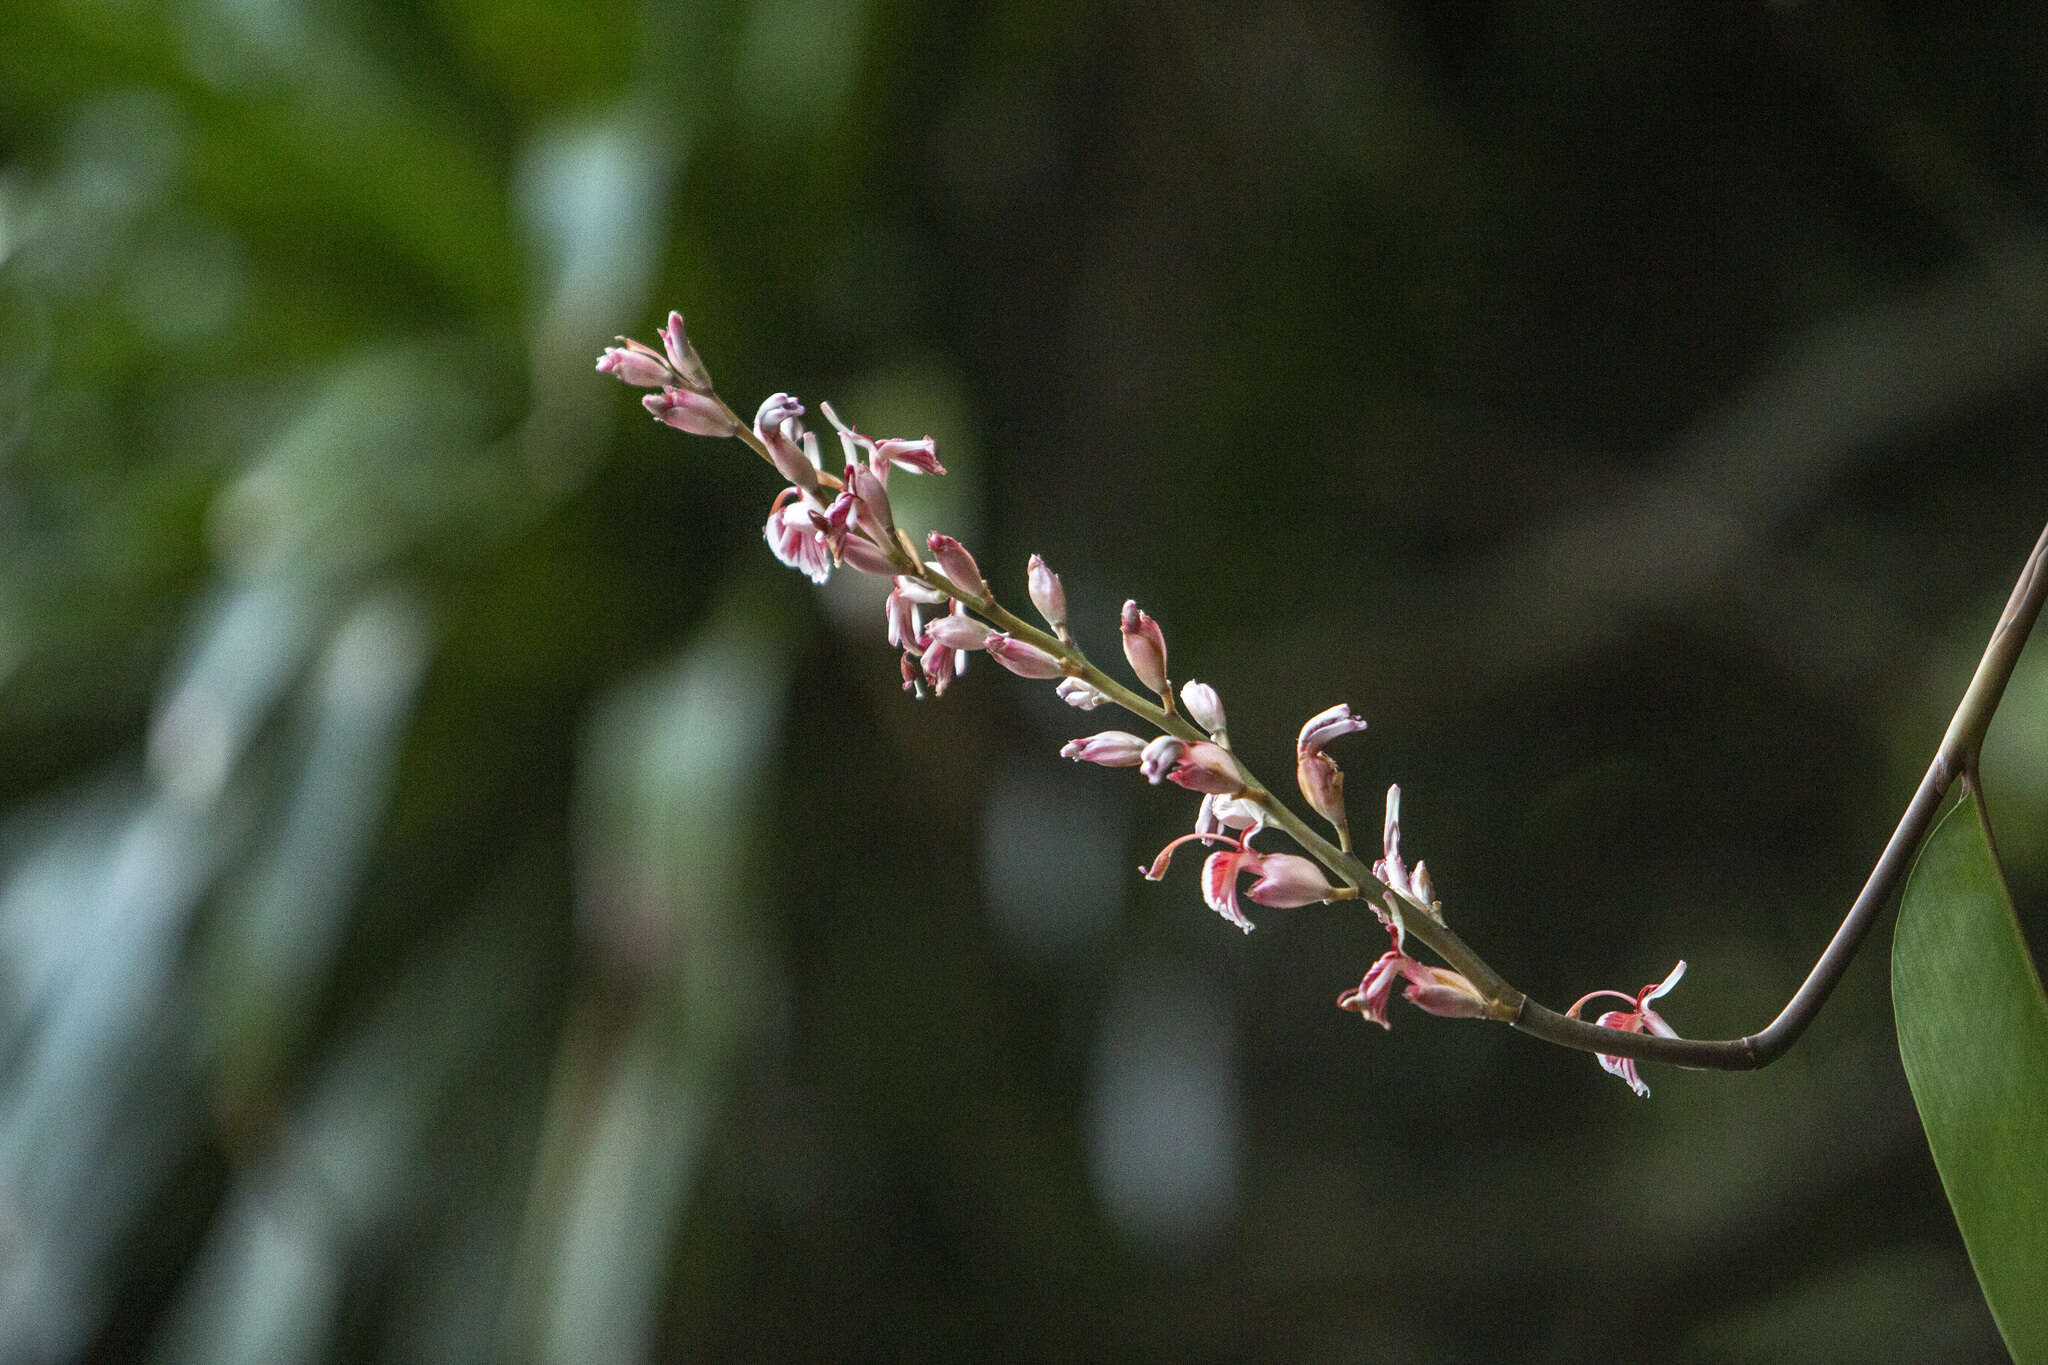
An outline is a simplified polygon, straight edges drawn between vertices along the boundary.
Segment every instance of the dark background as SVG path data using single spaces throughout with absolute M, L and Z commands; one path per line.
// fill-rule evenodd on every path
M 1245 939 L 1200 904 L 1191 865 L 1154 887 L 1132 870 L 1190 820 L 1193 798 L 1054 757 L 1064 739 L 1108 726 L 985 664 L 935 703 L 902 697 L 871 582 L 811 589 L 760 544 L 774 475 L 745 451 L 658 428 L 591 360 L 676 307 L 736 408 L 786 388 L 881 435 L 937 435 L 952 476 L 899 497 L 899 519 L 960 534 L 1012 601 L 1031 551 L 1063 572 L 1083 644 L 1114 661 L 1116 605 L 1135 596 L 1166 626 L 1175 672 L 1219 687 L 1241 752 L 1276 786 L 1303 717 L 1349 700 L 1374 727 L 1339 747 L 1364 843 L 1391 780 L 1455 925 L 1516 983 L 1554 1006 L 1691 967 L 1665 1014 L 1695 1037 L 1760 1029 L 1810 965 L 1911 793 L 2048 506 L 2047 17 L 2038 5 L 1174 4 L 417 0 L 10 0 L 0 18 L 0 1358 L 9 1361 L 1050 1359 L 1963 1361 L 2000 1358 L 1895 1061 L 1883 928 L 1803 1044 L 1753 1076 L 1649 1070 L 1645 1103 L 1582 1056 L 1398 1006 L 1390 1036 L 1332 1007 L 1384 944 L 1355 907 L 1264 912 Z M 2035 649 L 1994 729 L 1987 790 L 2022 912 L 2048 888 L 2048 670 Z

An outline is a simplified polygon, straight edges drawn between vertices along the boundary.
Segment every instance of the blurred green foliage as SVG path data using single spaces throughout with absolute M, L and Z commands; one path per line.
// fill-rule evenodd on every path
M 963 535 L 1004 592 L 1036 550 L 1064 574 L 1084 641 L 1111 657 L 1114 607 L 1134 595 L 1166 625 L 1176 667 L 1221 689 L 1239 747 L 1272 779 L 1303 716 L 1348 699 L 1375 725 L 1343 755 L 1361 828 L 1391 779 L 1461 930 L 1549 1003 L 1692 966 L 1667 1015 L 1701 1037 L 1758 1028 L 1804 973 L 1909 793 L 2048 503 L 2043 13 L 2012 2 L 1951 16 L 1840 2 L 1657 10 L 1603 3 L 1097 6 L 785 0 L 721 3 L 13 0 L 0 11 L 0 1117 L 0 1359 L 569 1361 L 925 1358 L 1963 1360 L 1998 1356 L 1893 1054 L 1881 961 L 1866 962 L 1791 1058 L 1753 1078 L 1652 1071 L 1645 1105 L 1585 1059 L 1406 1013 L 1387 1037 L 1332 1008 L 1381 946 L 1357 914 L 1273 911 L 1246 940 L 1200 906 L 1189 875 L 1147 887 L 1130 870 L 1187 822 L 1192 803 L 1052 759 L 1089 721 L 993 669 L 922 707 L 899 695 L 871 592 L 810 589 L 761 553 L 771 476 L 742 452 L 655 428 L 590 362 L 675 306 L 736 407 L 787 388 L 881 434 L 935 434 L 954 474 L 902 519 Z M 1986 773 L 2023 921 L 2048 888 L 2048 672 L 2036 650 L 1995 730 Z

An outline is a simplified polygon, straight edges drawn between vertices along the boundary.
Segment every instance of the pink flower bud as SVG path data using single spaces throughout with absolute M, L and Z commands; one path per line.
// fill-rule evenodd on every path
M 598 372 L 608 374 L 630 385 L 653 388 L 665 387 L 674 382 L 674 376 L 662 357 L 643 345 L 628 338 L 619 337 L 619 345 L 608 348 L 602 353 L 596 365 Z
M 1366 729 L 1368 725 L 1364 720 L 1354 717 L 1348 704 L 1339 704 L 1319 713 L 1304 724 L 1298 738 L 1298 754 L 1319 751 L 1335 738 Z
M 756 436 L 761 441 L 777 471 L 794 485 L 808 492 L 814 492 L 819 484 L 814 444 L 806 442 L 800 419 L 804 411 L 802 404 L 790 394 L 777 393 L 764 400 L 752 425 Z
M 1139 680 L 1156 693 L 1165 694 L 1169 688 L 1166 647 L 1161 629 L 1151 617 L 1138 608 L 1134 601 L 1127 601 L 1122 610 L 1120 624 L 1126 657 Z
M 978 599 L 987 597 L 987 586 L 972 555 L 955 538 L 934 532 L 927 537 L 928 548 L 935 557 L 938 570 L 954 587 L 967 596 Z M 1057 672 L 1043 676 L 1059 676 Z
M 1057 657 L 1031 644 L 1016 640 L 1007 634 L 991 631 L 982 643 L 989 655 L 1005 668 L 1019 676 L 1035 679 L 1052 679 L 1064 676 L 1064 667 Z
M 1138 736 L 1125 732 L 1111 730 L 1071 741 L 1060 750 L 1061 757 L 1116 767 L 1137 766 L 1146 743 Z
M 1077 709 L 1088 711 L 1095 709 L 1108 700 L 1107 696 L 1085 680 L 1075 677 L 1067 677 L 1062 680 L 1055 690 L 1061 700 Z
M 1210 685 L 1191 680 L 1182 687 L 1180 695 L 1185 713 L 1204 729 L 1213 734 L 1226 730 L 1226 718 L 1218 692 Z
M 1142 773 L 1151 784 L 1158 785 L 1186 754 L 1188 747 L 1185 742 L 1172 735 L 1160 735 L 1146 745 L 1140 763 Z
M 1342 828 L 1348 823 L 1343 797 L 1343 775 L 1337 764 L 1320 749 L 1298 750 L 1297 781 L 1304 798 L 1312 808 L 1327 821 Z
M 1486 1005 L 1485 998 L 1465 976 L 1450 969 L 1412 964 L 1404 972 L 1411 982 L 1404 994 L 1409 1002 L 1429 1013 L 1443 1017 L 1470 1018 L 1483 1016 Z
M 686 339 L 683 316 L 678 312 L 671 310 L 666 326 L 660 330 L 668 362 L 680 378 L 684 386 L 704 394 L 712 393 L 714 387 L 707 370 L 694 348 Z
M 723 403 L 713 397 L 686 389 L 666 388 L 659 393 L 646 395 L 642 403 L 656 420 L 688 433 L 713 437 L 729 437 L 739 429 L 739 424 Z
M 1187 789 L 1215 795 L 1232 795 L 1243 790 L 1244 782 L 1229 754 L 1219 746 L 1205 741 L 1187 746 L 1168 774 L 1171 781 Z
M 1027 581 L 1030 598 L 1044 619 L 1064 638 L 1067 625 L 1067 603 L 1060 577 L 1051 571 L 1040 556 L 1033 554 L 1028 561 Z
M 856 515 L 860 526 L 874 540 L 881 542 L 892 539 L 894 527 L 892 510 L 885 487 L 872 468 L 866 465 L 848 464 L 845 483 L 857 499 Z
M 1257 903 L 1278 908 L 1292 908 L 1326 901 L 1334 889 L 1318 865 L 1308 858 L 1292 854 L 1277 853 L 1263 855 L 1258 862 L 1259 879 L 1246 892 Z
M 936 443 L 929 435 L 917 440 L 885 439 L 874 444 L 874 457 L 887 466 L 892 466 L 912 473 L 942 475 L 947 472 L 936 457 Z
M 927 637 L 950 648 L 961 650 L 978 650 L 983 648 L 993 631 L 988 626 L 963 614 L 954 613 L 944 616 L 933 622 L 927 629 Z
M 839 555 L 841 563 L 860 572 L 879 577 L 889 577 L 895 574 L 899 567 L 884 551 L 873 543 L 859 536 L 848 536 L 840 546 Z

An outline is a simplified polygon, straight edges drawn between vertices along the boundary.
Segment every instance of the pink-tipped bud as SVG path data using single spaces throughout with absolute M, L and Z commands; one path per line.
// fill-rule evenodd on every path
M 973 557 L 955 538 L 934 532 L 927 537 L 927 546 L 935 558 L 937 569 L 955 588 L 966 596 L 978 599 L 986 597 L 988 589 Z M 1043 676 L 1059 676 L 1055 673 Z
M 885 603 L 886 636 L 889 644 L 901 648 L 912 647 L 922 637 L 922 626 L 917 601 L 904 591 L 904 584 L 915 581 L 897 576 Z
M 1028 561 L 1027 582 L 1030 598 L 1044 619 L 1064 638 L 1067 627 L 1067 604 L 1062 583 L 1058 575 L 1050 571 L 1042 558 L 1034 553 Z
M 1127 601 L 1122 610 L 1120 621 L 1124 650 L 1133 671 L 1142 683 L 1156 693 L 1165 694 L 1169 688 L 1166 645 L 1160 627 L 1150 616 L 1138 608 L 1134 601 Z
M 652 388 L 666 387 L 674 383 L 675 377 L 663 358 L 642 344 L 620 336 L 619 345 L 607 348 L 596 363 L 596 371 L 610 375 L 629 385 Z
M 1000 632 L 991 631 L 984 639 L 983 646 L 990 656 L 1009 671 L 1026 678 L 1047 680 L 1064 676 L 1064 667 L 1057 657 L 1035 646 Z
M 796 398 L 785 393 L 776 393 L 763 400 L 753 424 L 753 431 L 766 449 L 775 468 L 795 486 L 809 492 L 815 492 L 818 486 L 818 466 L 814 458 L 815 444 L 806 442 L 801 420 L 805 408 Z
M 859 572 L 879 577 L 888 577 L 896 574 L 900 566 L 888 557 L 886 552 L 871 542 L 858 536 L 848 536 L 839 547 L 840 563 Z
M 857 499 L 856 518 L 861 529 L 878 542 L 893 540 L 893 513 L 886 489 L 872 468 L 861 464 L 849 464 L 846 468 L 846 487 L 852 491 Z
M 962 614 L 954 613 L 935 620 L 927 629 L 927 638 L 958 650 L 978 650 L 983 648 L 993 631 L 986 625 Z
M 1353 715 L 1348 704 L 1339 704 L 1319 713 L 1304 724 L 1298 738 L 1298 754 L 1319 751 L 1333 740 L 1343 735 L 1367 729 L 1367 723 Z
M 1068 742 L 1060 752 L 1061 756 L 1076 761 L 1086 761 L 1105 766 L 1120 767 L 1137 766 L 1146 742 L 1137 736 L 1127 732 L 1111 730 Z
M 1056 689 L 1057 695 L 1069 705 L 1084 711 L 1092 711 L 1108 700 L 1106 694 L 1080 678 L 1068 677 L 1062 680 Z
M 1337 764 L 1320 749 L 1298 750 L 1297 781 L 1305 800 L 1324 819 L 1341 828 L 1346 827 L 1347 819 L 1343 796 L 1343 775 Z
M 882 440 L 874 444 L 874 457 L 886 466 L 892 466 L 912 473 L 942 475 L 947 473 L 936 457 L 936 443 L 930 435 L 914 441 L 894 438 Z
M 1234 795 L 1244 789 L 1243 779 L 1229 753 L 1217 745 L 1206 741 L 1187 746 L 1167 776 L 1175 783 L 1187 789 L 1213 795 Z
M 1258 862 L 1259 879 L 1246 892 L 1257 903 L 1277 908 L 1291 908 L 1322 902 L 1328 899 L 1334 889 L 1318 865 L 1308 858 L 1292 854 L 1276 853 L 1262 856 Z
M 729 437 L 739 430 L 739 424 L 727 408 L 715 398 L 683 388 L 666 388 L 659 393 L 643 396 L 643 405 L 656 420 L 687 433 L 713 437 Z
M 1216 689 L 1207 684 L 1191 680 L 1182 687 L 1180 695 L 1185 713 L 1211 734 L 1222 733 L 1226 728 L 1225 712 Z
M 1483 1016 L 1486 1008 L 1485 998 L 1465 976 L 1450 969 L 1413 964 L 1405 972 L 1411 983 L 1405 992 L 1405 999 L 1430 1014 L 1452 1018 L 1470 1018 Z
M 1148 782 L 1157 785 L 1168 775 L 1187 753 L 1188 745 L 1177 737 L 1170 735 L 1160 735 L 1147 744 L 1141 756 L 1140 767 Z
M 685 386 L 701 393 L 710 394 L 714 387 L 707 370 L 694 348 L 686 339 L 683 316 L 678 311 L 671 311 L 666 325 L 660 331 L 668 361 Z

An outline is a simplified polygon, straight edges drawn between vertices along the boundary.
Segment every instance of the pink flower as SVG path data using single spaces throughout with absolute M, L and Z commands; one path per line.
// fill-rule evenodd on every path
M 1155 693 L 1166 694 L 1170 685 L 1167 673 L 1167 653 L 1162 631 L 1156 622 L 1132 601 L 1126 601 L 1120 616 L 1120 625 L 1126 657 L 1138 679 Z
M 1040 556 L 1032 554 L 1027 564 L 1027 587 L 1030 598 L 1048 624 L 1064 638 L 1067 627 L 1067 605 L 1063 587 L 1059 576 L 1051 571 Z
M 775 498 L 763 533 L 772 552 L 779 561 L 806 574 L 815 583 L 823 584 L 831 574 L 833 562 L 824 538 L 813 525 L 812 515 L 821 511 L 812 497 L 794 488 L 786 488 Z
M 1326 901 L 1334 889 L 1320 867 L 1310 859 L 1296 854 L 1277 853 L 1259 856 L 1250 867 L 1259 877 L 1246 893 L 1257 903 L 1276 908 L 1294 908 Z
M 1092 711 L 1108 700 L 1106 695 L 1083 679 L 1075 677 L 1066 677 L 1057 685 L 1056 692 L 1060 699 L 1079 710 Z
M 1635 1007 L 1632 1011 L 1608 1011 L 1595 1021 L 1599 1026 L 1629 1032 L 1647 1032 L 1661 1037 L 1674 1038 L 1679 1036 L 1649 1003 L 1670 992 L 1681 979 L 1686 969 L 1686 963 L 1682 959 L 1661 983 L 1647 985 L 1633 997 L 1615 990 L 1596 990 L 1582 997 L 1565 1012 L 1568 1018 L 1579 1018 L 1581 1009 L 1591 1000 L 1604 996 L 1632 1002 Z M 1602 1068 L 1624 1080 L 1639 1097 L 1649 1097 L 1650 1089 L 1641 1079 L 1634 1059 L 1596 1053 L 1596 1059 Z
M 709 395 L 715 389 L 707 370 L 698 354 L 686 338 L 683 316 L 678 312 L 672 310 L 664 327 L 658 331 L 663 341 L 667 360 L 684 386 Z
M 1335 738 L 1367 729 L 1367 722 L 1353 715 L 1348 704 L 1339 704 L 1319 713 L 1306 722 L 1299 733 L 1297 747 L 1299 753 L 1319 751 Z
M 818 486 L 819 464 L 815 439 L 803 430 L 801 419 L 805 409 L 797 399 L 785 393 L 775 393 L 762 402 L 753 425 L 754 433 L 766 449 L 777 471 L 793 484 L 807 492 L 815 492 Z
M 1216 744 L 1205 741 L 1185 746 L 1165 777 L 1186 789 L 1213 795 L 1234 795 L 1244 789 L 1243 779 L 1229 753 Z
M 991 631 L 984 640 L 983 647 L 1001 666 L 1022 677 L 1047 680 L 1064 676 L 1064 666 L 1057 657 L 1038 647 L 1016 639 L 1004 633 Z
M 617 346 L 606 348 L 596 363 L 597 372 L 611 375 L 627 384 L 641 387 L 660 388 L 673 384 L 676 378 L 662 356 L 640 343 L 629 338 L 619 337 Z
M 973 557 L 957 539 L 935 532 L 927 536 L 927 546 L 935 558 L 937 570 L 961 593 L 968 598 L 981 599 L 987 595 L 987 586 Z
M 1214 687 L 1191 679 L 1182 687 L 1180 695 L 1184 712 L 1206 731 L 1213 735 L 1226 730 L 1226 716 L 1219 695 Z
M 895 438 L 884 439 L 873 444 L 873 459 L 878 460 L 883 468 L 893 467 L 920 474 L 944 475 L 946 471 L 936 458 L 936 442 L 928 435 L 915 441 Z
M 1347 703 L 1326 709 L 1306 722 L 1300 731 L 1297 744 L 1297 781 L 1304 798 L 1317 813 L 1339 829 L 1348 841 L 1348 818 L 1343 797 L 1343 774 L 1337 764 L 1323 750 L 1332 739 L 1367 728 L 1366 722 L 1353 716 Z
M 1480 1017 L 1485 1011 L 1486 1000 L 1462 973 L 1423 964 L 1405 954 L 1402 932 L 1397 922 L 1386 925 L 1393 946 L 1370 967 L 1358 986 L 1338 997 L 1336 1004 L 1388 1029 L 1392 1028 L 1387 1009 L 1394 986 L 1404 978 L 1408 983 L 1405 999 L 1426 1012 L 1443 1017 Z
M 643 405 L 656 420 L 691 434 L 714 437 L 729 437 L 739 429 L 738 421 L 718 398 L 687 389 L 670 387 L 642 398 Z
M 1188 746 L 1185 741 L 1171 735 L 1159 735 L 1148 743 L 1142 756 L 1140 766 L 1141 773 L 1150 784 L 1157 785 L 1173 770 L 1187 752 Z
M 993 632 L 988 626 L 965 615 L 956 601 L 953 612 L 934 621 L 927 630 L 928 637 L 956 650 L 967 651 L 982 649 Z
M 1240 839 L 1199 830 L 1169 842 L 1143 872 L 1148 881 L 1164 877 L 1176 848 L 1189 842 L 1224 845 L 1206 858 L 1201 876 L 1204 901 L 1223 918 L 1248 933 L 1254 926 L 1240 908 L 1238 888 L 1239 877 L 1248 873 L 1257 879 L 1247 894 L 1258 903 L 1279 908 L 1290 908 L 1326 900 L 1333 889 L 1320 870 L 1308 859 L 1292 854 L 1261 854 L 1251 846 L 1251 833 Z
M 1113 767 L 1137 766 L 1146 742 L 1138 736 L 1127 732 L 1111 730 L 1068 742 L 1060 751 L 1061 757 Z

